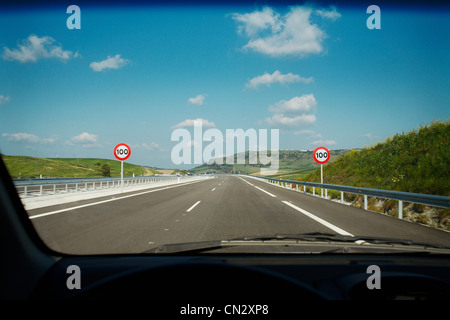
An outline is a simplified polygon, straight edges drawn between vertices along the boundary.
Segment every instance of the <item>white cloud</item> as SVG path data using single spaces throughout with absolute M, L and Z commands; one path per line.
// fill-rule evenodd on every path
M 269 111 L 279 113 L 311 113 L 316 111 L 317 102 L 313 94 L 307 94 L 300 97 L 295 97 L 288 101 L 282 100 L 278 102 L 273 106 L 269 106 Z
M 312 125 L 316 122 L 316 117 L 314 114 L 316 111 L 317 102 L 313 94 L 307 94 L 299 97 L 295 97 L 288 101 L 282 100 L 269 107 L 269 111 L 273 113 L 273 116 L 265 120 L 268 125 L 275 127 L 297 128 L 299 127 Z
M 45 138 L 41 139 L 41 143 L 48 144 L 54 144 L 52 143 L 56 142 L 57 139 L 54 135 L 53 137 L 47 138 Z
M 322 134 L 318 133 L 313 130 L 302 130 L 294 132 L 295 135 L 300 135 L 305 137 L 305 138 L 310 140 L 314 139 L 316 139 L 308 144 L 312 145 L 317 146 L 327 145 L 329 146 L 336 145 L 336 141 L 323 139 L 323 138 Z
M 133 145 L 133 148 L 145 150 L 152 151 L 161 150 L 161 146 L 157 143 L 153 142 L 149 143 L 151 144 L 143 143 L 137 145 Z
M 276 32 L 280 30 L 280 21 L 279 14 L 275 13 L 270 7 L 265 7 L 260 11 L 256 11 L 251 13 L 241 14 L 235 13 L 232 15 L 233 19 L 241 23 L 238 27 L 238 32 L 241 33 L 243 32 L 249 36 L 255 36 L 262 30 L 270 28 L 272 32 Z
M 321 146 L 329 146 L 336 145 L 336 141 L 332 140 L 328 140 L 320 139 L 321 140 L 317 140 L 310 143 L 310 145 Z
M 188 101 L 190 104 L 199 105 L 199 106 L 203 105 L 205 99 L 205 95 L 200 94 L 198 95 L 197 96 L 193 98 L 189 98 Z
M 308 138 L 312 139 L 313 138 L 317 139 L 318 138 L 322 138 L 322 135 L 319 133 L 314 132 L 316 131 L 310 130 L 302 130 L 294 132 L 294 135 L 298 135 L 305 136 Z
M 98 141 L 98 136 L 94 134 L 90 134 L 86 132 L 84 132 L 79 135 L 72 138 L 71 141 L 75 143 L 82 143 L 89 142 L 94 143 Z
M 2 136 L 6 138 L 8 141 L 19 142 L 31 143 L 36 144 L 36 143 L 47 144 L 52 144 L 57 141 L 57 136 L 53 136 L 49 138 L 41 138 L 38 136 L 33 134 L 20 132 L 18 133 L 11 134 L 7 133 L 3 133 Z
M 93 143 L 89 144 L 82 144 L 81 146 L 84 148 L 100 148 L 101 146 L 101 144 L 97 143 Z
M 273 83 L 279 83 L 281 84 L 298 82 L 309 83 L 313 81 L 313 77 L 307 78 L 302 77 L 291 73 L 286 74 L 282 74 L 277 69 L 273 74 L 265 73 L 263 75 L 255 77 L 248 81 L 246 85 L 247 88 L 255 89 L 260 86 L 263 85 L 269 86 Z
M 0 95 L 0 105 L 6 104 L 6 103 L 10 101 L 10 97 L 6 96 Z
M 81 145 L 84 148 L 94 148 L 101 147 L 100 143 L 98 141 L 98 136 L 94 134 L 91 134 L 87 132 L 84 132 L 74 137 L 64 143 L 71 146 L 77 145 Z
M 204 127 L 215 127 L 215 126 L 214 122 L 211 122 L 205 119 L 199 118 L 197 119 L 187 119 L 181 122 L 176 125 L 172 126 L 172 129 L 187 127 L 193 127 L 195 122 L 201 122 L 203 128 Z
M 277 14 L 270 8 L 267 7 L 260 11 L 255 11 L 251 13 L 241 14 L 236 13 L 232 15 L 233 19 L 238 22 L 238 33 L 246 35 L 249 39 L 247 44 L 242 48 L 248 49 L 275 57 L 279 56 L 292 55 L 300 57 L 310 54 L 319 54 L 324 50 L 323 45 L 323 41 L 325 38 L 325 32 L 316 25 L 311 23 L 311 15 L 313 12 L 312 8 L 296 6 L 291 8 L 289 12 L 284 15 Z M 318 11 L 317 15 L 330 19 L 337 16 L 337 11 Z
M 315 10 L 314 13 L 322 17 L 322 18 L 329 19 L 333 21 L 335 21 L 341 17 L 341 14 L 337 12 L 336 8 L 331 6 L 329 10 Z
M 371 133 L 367 133 L 362 135 L 364 137 L 366 137 L 371 140 L 373 139 L 377 139 L 379 137 L 375 136 L 374 137 Z
M 19 132 L 21 133 L 8 134 L 10 133 L 3 133 L 2 136 L 6 138 L 8 141 L 21 142 L 38 143 L 40 140 L 41 139 L 37 136 L 33 134 L 25 133 Z
M 266 119 L 266 122 L 271 126 L 275 127 L 279 126 L 292 127 L 297 127 L 307 125 L 311 125 L 315 123 L 316 119 L 315 115 L 308 115 L 290 116 L 286 116 L 283 114 L 276 114 L 271 117 Z
M 317 146 L 327 145 L 329 146 L 336 145 L 336 141 L 323 139 L 323 138 L 322 134 L 318 133 L 313 130 L 302 130 L 294 132 L 295 135 L 299 135 L 303 136 L 307 139 L 311 140 L 316 139 L 308 144 L 312 145 Z
M 78 57 L 78 53 L 74 53 L 68 50 L 63 50 L 61 45 L 54 45 L 55 40 L 51 37 L 47 36 L 40 37 L 35 35 L 30 35 L 27 39 L 18 44 L 17 49 L 10 49 L 4 46 L 3 59 L 5 60 L 14 61 L 18 61 L 22 63 L 31 62 L 35 62 L 43 58 L 54 58 L 62 60 L 68 60 L 74 57 Z
M 118 69 L 122 67 L 127 64 L 129 60 L 121 58 L 122 57 L 118 54 L 113 57 L 108 56 L 108 58 L 104 60 L 97 62 L 93 62 L 90 64 L 90 68 L 96 72 L 100 72 L 106 69 Z

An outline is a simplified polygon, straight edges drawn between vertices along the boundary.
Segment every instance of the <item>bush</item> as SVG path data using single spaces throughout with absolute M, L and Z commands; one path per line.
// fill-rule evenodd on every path
M 110 168 L 108 164 L 104 164 L 101 168 L 102 174 L 104 177 L 110 177 Z
M 327 196 L 331 198 L 332 199 L 340 199 L 341 197 L 341 193 L 340 191 L 332 190 L 328 190 L 327 192 Z
M 389 199 L 384 202 L 382 208 L 382 212 L 386 214 L 393 215 L 395 216 L 398 212 L 398 202 L 397 200 Z
M 421 214 L 417 215 L 414 219 L 414 222 L 419 223 L 426 225 L 428 225 L 428 219 L 426 215 Z

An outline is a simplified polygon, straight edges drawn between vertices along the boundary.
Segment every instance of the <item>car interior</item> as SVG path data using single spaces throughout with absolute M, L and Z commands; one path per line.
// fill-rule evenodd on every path
M 164 308 L 173 318 L 188 313 L 192 315 L 206 315 L 203 306 L 215 306 L 216 314 L 227 315 L 258 315 L 287 316 L 305 306 L 304 301 L 358 300 L 373 301 L 400 300 L 450 300 L 450 255 L 447 248 L 432 250 L 407 250 L 401 246 L 374 246 L 361 250 L 357 244 L 341 245 L 339 241 L 332 241 L 335 249 L 314 253 L 308 252 L 295 254 L 290 243 L 283 246 L 276 252 L 265 250 L 263 245 L 249 253 L 244 246 L 233 246 L 219 241 L 183 250 L 161 250 L 138 254 L 69 254 L 49 248 L 36 230 L 23 204 L 4 162 L 0 158 L 0 299 L 5 300 L 24 300 L 29 301 L 52 300 L 65 301 L 88 300 L 145 300 L 157 310 Z M 313 248 L 321 243 L 305 242 Z

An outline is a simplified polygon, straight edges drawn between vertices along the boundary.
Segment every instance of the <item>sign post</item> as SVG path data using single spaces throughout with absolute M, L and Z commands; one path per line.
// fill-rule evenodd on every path
M 317 148 L 313 151 L 313 157 L 315 161 L 321 165 L 321 184 L 323 184 L 323 164 L 324 164 L 329 161 L 330 157 L 330 153 L 328 149 L 322 146 Z M 321 197 L 323 197 L 323 186 L 321 189 Z
M 127 144 L 123 143 L 119 143 L 119 144 L 115 146 L 114 151 L 114 155 L 120 162 L 121 160 L 121 192 L 123 192 L 123 184 L 124 186 L 123 177 L 123 162 L 127 159 L 128 159 L 131 153 L 131 149 L 130 148 Z

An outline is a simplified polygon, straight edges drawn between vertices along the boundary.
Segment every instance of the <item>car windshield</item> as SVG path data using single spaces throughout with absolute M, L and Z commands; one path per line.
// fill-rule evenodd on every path
M 118 3 L 75 1 L 72 5 L 50 2 L 0 5 L 0 153 L 30 221 L 47 247 L 64 254 L 156 254 L 188 252 L 296 253 L 400 251 L 450 253 L 450 90 L 450 9 L 448 5 L 352 4 L 345 2 L 256 2 L 182 3 L 178 2 Z

